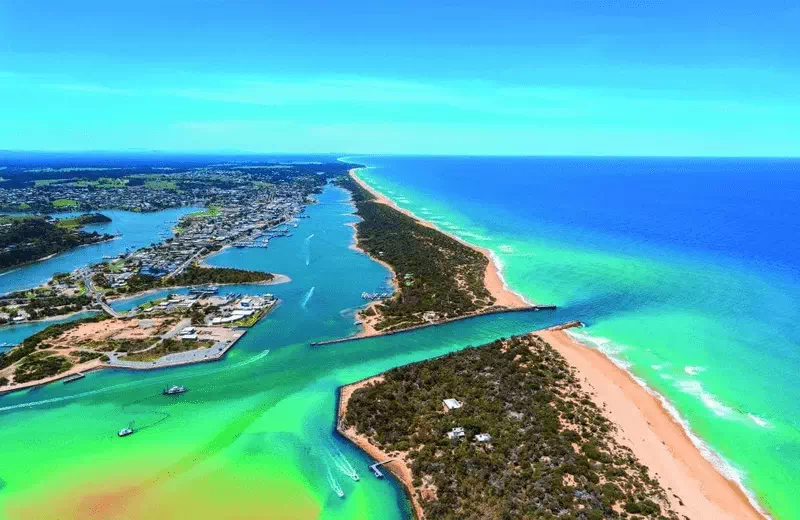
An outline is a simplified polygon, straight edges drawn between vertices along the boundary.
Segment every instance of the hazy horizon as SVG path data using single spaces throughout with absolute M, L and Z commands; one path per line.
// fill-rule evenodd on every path
M 75 4 L 46 0 L 0 4 L 0 30 L 5 36 L 0 55 L 0 147 L 22 150 L 106 150 L 135 149 L 212 153 L 225 149 L 245 153 L 329 153 L 332 149 L 374 154 L 466 155 L 795 157 L 800 155 L 800 69 L 798 65 L 800 8 L 776 0 L 753 6 L 748 2 L 599 5 L 583 2 L 509 2 L 500 7 L 471 1 L 455 6 L 410 2 L 398 7 L 348 0 L 333 10 L 318 2 L 297 10 L 296 4 L 178 0 L 167 4 L 150 0 L 120 6 L 92 0 Z

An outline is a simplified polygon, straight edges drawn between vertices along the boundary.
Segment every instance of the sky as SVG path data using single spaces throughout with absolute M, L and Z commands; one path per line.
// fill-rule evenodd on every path
M 795 1 L 648 0 L 458 1 L 351 1 L 141 0 L 122 2 L 89 0 L 0 0 L 0 150 L 124 150 L 453 154 L 576 155 L 800 156 L 800 5 Z

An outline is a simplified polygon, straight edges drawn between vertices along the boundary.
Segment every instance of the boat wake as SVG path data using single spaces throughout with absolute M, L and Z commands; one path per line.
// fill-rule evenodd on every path
M 331 466 L 327 466 L 327 477 L 328 483 L 333 491 L 337 494 L 338 497 L 342 498 L 344 497 L 344 493 L 340 485 L 334 476 L 330 467 Z
M 342 452 L 334 446 L 332 450 L 330 450 L 328 454 L 335 467 L 343 474 L 355 481 L 359 481 L 359 477 L 358 474 L 353 466 Z
M 313 239 L 314 235 L 312 232 L 305 240 L 305 245 L 304 250 L 305 248 L 306 257 L 305 262 L 306 266 L 310 265 L 310 242 L 312 237 Z
M 22 409 L 74 400 L 110 392 L 126 388 L 149 385 L 169 380 L 174 379 L 174 374 L 170 374 L 158 378 L 122 383 L 100 389 L 88 391 L 72 395 L 52 398 L 2 407 L 0 407 L 0 412 Z M 223 366 L 217 368 L 194 374 L 183 376 L 184 380 L 197 377 L 206 377 L 220 372 L 234 370 L 258 361 L 269 355 L 269 350 L 265 350 L 257 355 L 235 364 L 227 367 Z
M 301 308 L 306 309 L 308 303 L 314 292 L 315 288 L 316 287 L 312 287 L 305 295 L 301 303 Z

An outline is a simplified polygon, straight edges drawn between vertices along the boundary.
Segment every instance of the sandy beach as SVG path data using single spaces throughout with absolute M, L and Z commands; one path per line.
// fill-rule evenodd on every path
M 83 364 L 76 365 L 64 372 L 42 379 L 19 384 L 14 384 L 0 388 L 0 395 L 6 394 L 25 389 L 41 386 L 58 381 L 79 373 L 85 373 L 96 370 L 105 368 L 104 363 L 98 359 L 95 359 Z
M 604 409 L 605 416 L 619 427 L 617 440 L 632 449 L 641 462 L 646 465 L 668 493 L 673 509 L 693 519 L 765 519 L 764 515 L 757 511 L 737 484 L 723 476 L 703 455 L 687 435 L 682 426 L 674 420 L 658 398 L 639 384 L 625 371 L 617 366 L 603 354 L 574 340 L 564 330 L 548 330 L 539 332 L 539 336 L 555 348 L 577 371 L 577 375 L 585 391 L 592 394 L 597 405 Z
M 409 211 L 400 207 L 393 201 L 374 189 L 357 176 L 356 169 L 350 169 L 349 174 L 361 187 L 373 194 L 377 202 L 387 205 L 416 220 L 426 226 L 445 234 L 458 241 L 464 245 L 482 253 L 487 258 L 488 262 L 484 278 L 484 284 L 495 299 L 495 306 L 499 306 L 511 308 L 521 308 L 531 306 L 532 302 L 527 302 L 523 297 L 507 288 L 503 281 L 501 273 L 490 250 L 473 245 L 454 235 L 439 228 L 434 224 L 421 218 Z

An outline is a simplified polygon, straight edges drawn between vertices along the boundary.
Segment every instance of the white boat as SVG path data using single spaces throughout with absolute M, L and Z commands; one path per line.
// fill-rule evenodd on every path
M 118 432 L 118 436 L 120 437 L 124 437 L 130 435 L 134 433 L 134 431 L 131 427 L 127 427 L 122 429 Z
M 181 394 L 187 391 L 187 390 L 184 386 L 180 386 L 174 385 L 162 391 L 162 395 L 176 395 Z

